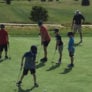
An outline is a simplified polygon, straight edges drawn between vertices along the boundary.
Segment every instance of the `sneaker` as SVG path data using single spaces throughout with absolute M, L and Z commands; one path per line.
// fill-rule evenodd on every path
M 47 58 L 43 58 L 39 61 L 44 62 L 48 61 L 47 60 Z
M 5 59 L 8 59 L 8 56 L 5 56 Z
M 74 64 L 69 64 L 68 67 L 74 67 Z
M 20 81 L 19 81 L 16 83 L 19 87 L 20 86 L 22 82 Z
M 35 87 L 39 87 L 39 86 L 36 82 L 34 85 Z

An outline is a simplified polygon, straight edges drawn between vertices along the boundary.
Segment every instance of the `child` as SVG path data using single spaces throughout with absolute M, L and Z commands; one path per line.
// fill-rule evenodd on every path
M 73 58 L 75 49 L 74 46 L 74 33 L 72 32 L 68 32 L 68 34 L 67 34 L 69 38 L 68 48 L 69 54 L 71 61 L 71 63 L 67 66 L 69 67 L 73 67 L 74 65 L 74 56 Z
M 61 64 L 62 58 L 63 45 L 63 42 L 59 33 L 59 29 L 54 29 L 56 40 L 56 51 L 58 48 L 59 55 L 59 59 L 57 63 L 57 64 Z
M 5 50 L 5 59 L 8 59 L 7 53 L 8 51 L 8 45 L 9 43 L 8 38 L 8 34 L 6 30 L 5 29 L 5 25 L 1 24 L 0 27 L 1 28 L 0 31 L 0 60 L 2 57 L 2 51 Z
M 33 47 L 32 45 L 30 51 L 25 53 L 22 58 L 21 66 L 21 70 L 23 66 L 23 61 L 25 57 L 25 61 L 23 73 L 19 81 L 17 82 L 18 86 L 20 86 L 24 77 L 24 76 L 28 74 L 28 71 L 30 71 L 33 76 L 34 82 L 34 86 L 37 87 L 38 87 L 38 84 L 36 82 L 36 78 L 35 71 L 36 73 L 35 67 L 36 69 L 35 64 L 36 57 L 37 51 L 37 47 L 33 45 Z
M 41 43 L 43 46 L 44 53 L 44 57 L 39 61 L 44 62 L 46 62 L 48 58 L 47 57 L 47 48 L 51 39 L 49 34 L 46 28 L 46 27 L 43 26 L 43 22 L 41 20 L 40 22 L 39 20 L 38 25 L 40 29 L 41 42 Z

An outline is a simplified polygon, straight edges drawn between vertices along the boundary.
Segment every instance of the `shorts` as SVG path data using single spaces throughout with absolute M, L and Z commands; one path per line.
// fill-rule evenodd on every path
M 81 33 L 81 25 L 74 24 L 74 27 L 73 28 L 75 34 L 78 30 L 79 33 Z
M 3 48 L 6 52 L 7 50 L 7 44 L 3 45 L 0 45 L 0 51 L 3 51 Z
M 50 41 L 43 41 L 42 43 L 44 47 L 47 47 Z
M 35 73 L 35 69 L 25 69 L 24 67 L 23 74 L 23 75 L 27 75 L 28 73 L 29 70 L 31 74 L 34 74 Z
M 60 54 L 61 52 L 62 54 L 63 49 L 63 45 L 61 45 L 57 47 Z
M 74 52 L 69 52 L 69 56 L 72 57 L 74 56 Z

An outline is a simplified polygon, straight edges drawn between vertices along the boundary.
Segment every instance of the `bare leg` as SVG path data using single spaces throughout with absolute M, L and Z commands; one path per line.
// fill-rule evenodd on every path
M 33 74 L 34 84 L 36 84 L 36 76 L 37 75 Z
M 20 79 L 21 83 L 24 77 L 23 73 Z
M 47 58 L 47 47 L 45 46 L 43 46 L 44 52 L 44 57 Z
M 34 82 L 34 86 L 37 87 L 39 86 L 36 81 L 36 76 L 34 72 L 33 76 Z
M 74 62 L 74 57 L 72 57 L 74 56 L 70 57 L 71 61 L 71 64 L 75 63 Z
M 1 50 L 0 53 L 0 57 L 1 59 L 2 52 Z

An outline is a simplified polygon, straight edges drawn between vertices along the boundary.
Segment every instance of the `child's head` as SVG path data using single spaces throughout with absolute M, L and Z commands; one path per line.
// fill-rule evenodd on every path
M 74 33 L 73 32 L 69 32 L 68 31 L 67 36 L 70 37 L 74 36 Z
M 59 29 L 54 29 L 55 36 L 56 35 L 57 35 L 59 31 Z
M 38 20 L 38 26 L 42 26 L 43 23 L 41 19 L 39 22 Z
M 4 29 L 5 27 L 4 23 L 3 25 L 2 23 L 0 26 L 1 29 Z
M 37 47 L 34 45 L 32 45 L 31 48 L 32 53 L 37 54 Z

